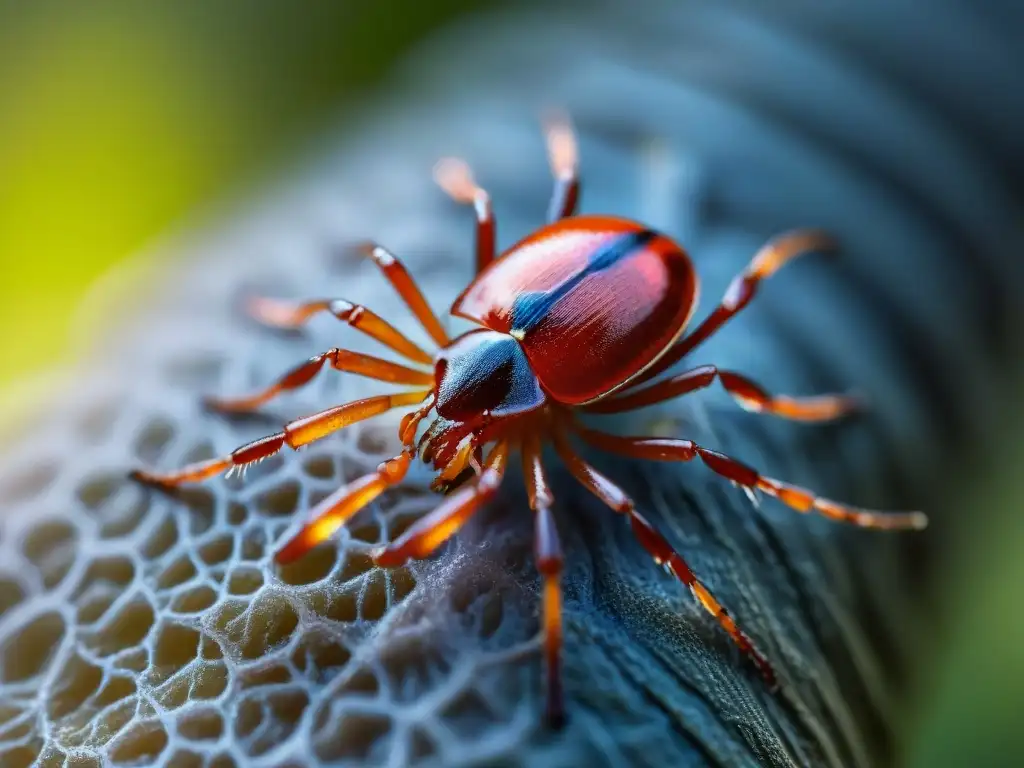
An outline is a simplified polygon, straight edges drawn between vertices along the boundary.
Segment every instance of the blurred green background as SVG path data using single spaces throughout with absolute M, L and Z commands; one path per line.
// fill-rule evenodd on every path
M 67 327 L 76 305 L 95 278 L 196 209 L 245 188 L 253 179 L 271 174 L 328 125 L 341 122 L 359 90 L 373 86 L 396 56 L 436 26 L 479 4 L 466 0 L 343 2 L 296 2 L 200 0 L 189 2 L 34 1 L 0 3 L 0 388 L 66 354 Z M 1019 588 L 1024 582 L 1024 515 L 1007 515 L 1009 529 L 964 534 L 965 547 L 953 562 L 945 592 L 962 617 L 950 632 L 948 649 L 925 665 L 919 733 L 905 764 L 916 767 L 1024 765 L 1024 729 L 1016 723 L 1024 707 L 1024 616 Z M 967 510 L 994 503 L 1019 504 L 1020 492 L 1010 478 L 1024 461 L 1024 451 L 1018 450 L 977 478 L 962 503 Z
M 436 25 L 481 2 L 462 0 L 343 2 L 304 2 L 203 0 L 155 2 L 65 1 L 0 2 L 0 326 L 3 330 L 0 385 L 49 362 L 62 345 L 73 308 L 89 284 L 108 267 L 136 251 L 191 210 L 245 187 L 249 179 L 271 173 L 329 121 L 343 121 L 349 95 L 373 85 L 397 55 Z

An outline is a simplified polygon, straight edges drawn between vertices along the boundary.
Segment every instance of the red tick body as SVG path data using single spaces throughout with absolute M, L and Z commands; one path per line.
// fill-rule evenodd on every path
M 521 343 L 531 367 L 548 394 L 559 403 L 577 405 L 593 401 L 624 385 L 654 361 L 681 333 L 694 308 L 697 291 L 697 277 L 687 253 L 669 239 L 633 221 L 606 216 L 575 216 L 550 224 L 519 242 L 487 267 L 453 304 L 452 313 L 513 337 Z
M 546 714 L 552 725 L 561 723 L 564 715 L 560 677 L 562 553 L 553 512 L 554 501 L 541 460 L 543 444 L 550 441 L 575 479 L 628 521 L 639 543 L 692 593 L 773 686 L 776 678 L 769 662 L 684 561 L 618 486 L 579 457 L 572 439 L 619 455 L 654 461 L 701 461 L 712 471 L 751 491 L 760 490 L 802 513 L 812 512 L 865 528 L 920 529 L 927 523 L 922 513 L 884 513 L 850 507 L 764 475 L 737 460 L 684 439 L 619 436 L 590 428 L 578 416 L 627 412 L 708 387 L 717 380 L 740 405 L 749 410 L 809 422 L 831 420 L 852 411 L 857 402 L 845 396 L 775 397 L 744 375 L 705 364 L 647 384 L 699 346 L 752 300 L 761 282 L 798 254 L 832 245 L 822 233 L 798 230 L 766 244 L 734 281 L 717 307 L 693 330 L 685 332 L 697 302 L 699 282 L 689 257 L 678 244 L 640 223 L 609 216 L 575 215 L 579 194 L 575 139 L 566 118 L 548 122 L 547 137 L 555 184 L 547 224 L 497 257 L 490 199 L 460 160 L 442 161 L 435 170 L 437 181 L 452 197 L 476 210 L 476 277 L 453 304 L 451 312 L 481 326 L 451 340 L 403 264 L 383 247 L 371 243 L 364 248 L 438 346 L 430 355 L 370 309 L 339 298 L 297 303 L 253 298 L 248 310 L 267 325 L 295 328 L 323 311 L 373 338 L 408 361 L 408 365 L 336 348 L 303 362 L 265 390 L 244 398 L 211 400 L 210 406 L 227 411 L 247 411 L 310 381 L 323 366 L 413 388 L 346 403 L 287 424 L 282 431 L 243 446 L 229 454 L 168 473 L 132 472 L 137 480 L 165 488 L 198 481 L 270 456 L 285 447 L 299 448 L 351 424 L 395 408 L 410 407 L 399 428 L 402 452 L 323 500 L 275 558 L 281 563 L 292 561 L 323 542 L 382 492 L 401 483 L 416 456 L 437 468 L 436 488 L 455 488 L 435 509 L 374 555 L 376 564 L 390 568 L 433 553 L 497 492 L 511 454 L 518 450 L 535 521 L 536 562 L 542 581 L 544 651 L 547 670 Z

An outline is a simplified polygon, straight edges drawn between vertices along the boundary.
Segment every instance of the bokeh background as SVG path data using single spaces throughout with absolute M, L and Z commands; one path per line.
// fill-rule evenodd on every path
M 99 277 L 161 235 L 267 179 L 359 111 L 360 96 L 376 86 L 395 60 L 433 29 L 483 4 L 465 0 L 349 2 L 296 2 L 204 0 L 169 2 L 37 2 L 0 2 L 0 386 L 0 414 L 18 410 L 25 389 L 18 384 L 79 352 L 67 346 L 75 309 Z M 1024 496 L 1016 480 L 1024 460 L 1024 441 L 1015 438 L 1024 422 L 1022 414 L 1008 414 L 1006 434 L 983 459 L 965 463 L 962 505 L 966 519 L 950 551 L 940 598 L 959 606 L 957 623 L 943 628 L 939 654 L 921 660 L 918 722 L 906 760 L 907 767 L 1024 765 L 1024 737 L 1018 721 L 1024 706 L 1024 614 L 1020 592 L 1024 581 Z M 971 525 L 971 512 L 985 508 L 984 525 Z

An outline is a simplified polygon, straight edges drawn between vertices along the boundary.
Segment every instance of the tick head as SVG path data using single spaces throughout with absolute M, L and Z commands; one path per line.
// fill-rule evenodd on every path
M 438 355 L 435 370 L 437 400 L 436 405 L 437 413 L 446 420 L 476 426 L 498 419 L 521 414 L 545 405 L 546 397 L 518 341 L 507 334 L 482 329 L 468 332 L 454 341 Z

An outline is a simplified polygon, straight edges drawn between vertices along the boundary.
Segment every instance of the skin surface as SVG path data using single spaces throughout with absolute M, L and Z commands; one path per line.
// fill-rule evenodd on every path
M 707 386 L 717 377 L 744 409 L 824 424 L 851 413 L 855 400 L 847 396 L 775 397 L 744 376 L 707 365 L 636 390 L 666 358 L 681 359 L 749 305 L 761 282 L 794 258 L 831 240 L 817 232 L 801 230 L 778 236 L 758 250 L 708 317 L 685 336 L 685 324 L 694 307 L 697 279 L 687 255 L 667 237 L 631 220 L 579 215 L 561 189 L 565 182 L 578 189 L 577 140 L 566 116 L 546 127 L 547 148 L 557 182 L 549 209 L 558 217 L 495 259 L 493 214 L 478 202 L 487 195 L 474 181 L 466 161 L 448 160 L 435 165 L 435 180 L 456 202 L 475 203 L 478 274 L 454 306 L 454 312 L 490 325 L 450 339 L 402 260 L 375 242 L 362 246 L 437 345 L 433 376 L 339 349 L 311 358 L 259 393 L 236 399 L 206 401 L 233 415 L 307 384 L 328 358 L 335 368 L 382 382 L 432 384 L 428 388 L 346 402 L 288 423 L 281 432 L 251 441 L 225 455 L 167 471 L 138 468 L 129 475 L 142 484 L 167 493 L 227 471 L 243 470 L 289 447 L 294 451 L 389 410 L 419 404 L 403 416 L 398 432 L 403 451 L 344 486 L 310 510 L 308 522 L 280 548 L 275 560 L 285 566 L 308 555 L 386 490 L 400 484 L 417 457 L 437 470 L 433 488 L 454 489 L 451 495 L 392 542 L 372 552 L 373 564 L 391 568 L 433 556 L 498 493 L 511 452 L 522 453 L 530 508 L 538 519 L 537 566 L 544 579 L 545 721 L 555 731 L 564 727 L 566 717 L 560 678 L 562 644 L 560 575 L 563 565 L 540 449 L 550 441 L 576 481 L 613 511 L 626 517 L 636 538 L 653 560 L 685 586 L 759 671 L 771 692 L 780 686 L 771 662 L 623 489 L 581 457 L 571 438 L 631 458 L 685 463 L 696 459 L 752 496 L 759 490 L 801 513 L 816 513 L 832 520 L 874 530 L 909 531 L 925 529 L 928 517 L 922 512 L 883 513 L 830 500 L 809 489 L 768 477 L 750 465 L 687 439 L 618 436 L 584 427 L 573 406 L 592 403 L 592 412 L 631 412 Z M 338 302 L 304 302 L 282 312 L 268 312 L 279 300 L 250 300 L 255 319 L 272 329 L 295 330 L 309 315 L 309 307 L 333 306 Z M 420 436 L 419 427 L 434 410 L 437 414 Z M 460 178 L 452 179 L 451 163 L 458 165 Z M 396 351 L 405 337 L 386 345 Z
M 309 506 L 393 455 L 397 420 L 269 460 L 240 483 L 218 480 L 175 499 L 116 484 L 124 467 L 141 463 L 178 467 L 266 434 L 267 424 L 222 419 L 197 406 L 203 395 L 227 396 L 272 382 L 298 360 L 358 339 L 358 332 L 323 317 L 302 336 L 263 333 L 233 310 L 242 281 L 297 301 L 337 289 L 387 317 L 420 347 L 432 336 L 397 304 L 363 255 L 340 258 L 323 239 L 374 236 L 404 256 L 442 307 L 469 278 L 471 221 L 435 190 L 428 171 L 440 151 L 463 154 L 506 212 L 500 222 L 510 241 L 535 227 L 550 182 L 531 110 L 539 97 L 571 109 L 591 174 L 586 207 L 636 216 L 689 245 L 710 295 L 718 296 L 768 236 L 795 226 L 816 225 L 836 234 L 844 246 L 831 262 L 793 265 L 709 346 L 708 364 L 749 374 L 772 391 L 806 394 L 855 385 L 871 402 L 866 419 L 823 431 L 740 413 L 708 391 L 622 425 L 710 444 L 780 475 L 862 503 L 913 503 L 935 511 L 934 537 L 965 510 L 944 507 L 954 468 L 984 435 L 1009 395 L 998 384 L 1020 293 L 1019 218 L 1011 202 L 1024 173 L 1013 103 L 995 119 L 979 105 L 1007 90 L 1000 63 L 1019 54 L 962 6 L 929 7 L 928 39 L 910 48 L 872 22 L 882 4 L 857 4 L 835 19 L 827 6 L 650 3 L 652 14 L 594 8 L 455 31 L 411 66 L 400 98 L 316 166 L 291 193 L 179 245 L 145 312 L 106 338 L 89 370 L 74 372 L 74 391 L 18 434 L 0 467 L 4 577 L 4 648 L 52 647 L 45 659 L 28 653 L 2 689 L 16 711 L 3 745 L 56 763 L 70 750 L 164 765 L 189 753 L 244 765 L 364 764 L 870 766 L 891 764 L 900 745 L 909 669 L 935 642 L 934 613 L 958 609 L 928 602 L 924 587 L 936 541 L 870 535 L 793 514 L 766 499 L 760 507 L 696 467 L 672 469 L 593 455 L 598 469 L 615 477 L 777 662 L 784 694 L 772 697 L 710 617 L 651 563 L 622 521 L 560 471 L 530 482 L 536 496 L 550 490 L 564 553 L 564 695 L 572 716 L 558 739 L 538 728 L 540 649 L 528 641 L 547 619 L 537 606 L 549 576 L 533 569 L 535 529 L 545 518 L 526 516 L 528 493 L 511 481 L 439 557 L 390 573 L 369 566 L 369 551 L 400 536 L 437 501 L 410 483 L 371 507 L 319 560 L 278 568 L 269 545 L 296 531 Z M 372 396 L 367 381 L 326 372 L 274 412 L 275 425 L 333 403 Z M 964 74 L 963 38 L 986 40 L 980 75 Z M 434 61 L 444 86 L 430 86 Z M 111 608 L 85 625 L 108 597 Z

